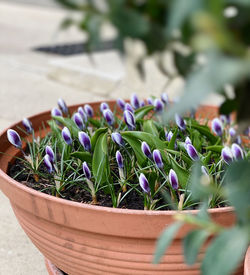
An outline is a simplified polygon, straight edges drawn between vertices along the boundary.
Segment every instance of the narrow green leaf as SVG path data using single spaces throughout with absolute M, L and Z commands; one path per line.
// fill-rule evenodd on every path
M 153 120 L 145 120 L 143 124 L 143 130 L 144 132 L 152 134 L 154 136 L 159 137 L 159 134 L 157 129 L 155 125 Z
M 145 116 L 152 110 L 154 109 L 154 106 L 150 105 L 146 106 L 144 106 L 136 110 L 135 111 L 135 118 L 136 120 L 141 119 L 145 118 L 143 117 Z
M 78 138 L 78 132 L 80 131 L 79 129 L 73 121 L 69 118 L 62 117 L 58 116 L 53 116 L 53 119 L 57 120 L 59 122 L 68 128 L 71 133 L 74 136 L 72 137 Z
M 168 149 L 173 150 L 174 150 L 175 146 L 175 142 L 177 137 L 178 130 L 177 128 L 174 132 L 174 133 L 168 145 Z
M 223 148 L 223 146 L 219 145 L 214 145 L 212 146 L 208 146 L 204 148 L 208 151 L 211 151 L 219 153 L 221 153 L 221 152 Z
M 185 188 L 188 181 L 189 175 L 188 171 L 178 164 L 177 162 L 174 158 L 170 156 L 170 162 L 173 169 L 176 173 L 179 181 L 180 186 L 183 188 Z

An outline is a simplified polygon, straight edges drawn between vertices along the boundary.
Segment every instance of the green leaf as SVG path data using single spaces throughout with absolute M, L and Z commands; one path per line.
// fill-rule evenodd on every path
M 106 126 L 105 128 L 101 128 L 97 129 L 91 138 L 91 145 L 93 151 L 96 144 L 98 137 L 102 134 L 107 132 L 108 128 Z
M 157 137 L 159 137 L 159 134 L 157 129 L 155 125 L 153 120 L 145 120 L 143 124 L 143 131 L 147 133 L 149 133 Z
M 199 252 L 201 247 L 206 240 L 208 238 L 209 234 L 207 231 L 198 229 L 192 231 L 186 235 L 183 241 L 183 247 L 185 260 L 188 265 L 192 265 L 196 262 L 197 256 Z
M 209 275 L 227 275 L 232 274 L 239 264 L 243 259 L 247 248 L 249 244 L 248 233 L 239 227 L 234 227 L 234 228 L 223 231 L 210 245 L 207 249 L 205 255 L 204 259 L 201 266 L 202 274 Z
M 92 118 L 88 118 L 88 121 L 94 126 L 98 128 L 102 126 L 101 125 L 100 121 Z
M 176 129 L 168 145 L 168 149 L 173 150 L 174 150 L 175 146 L 175 142 L 177 137 L 178 129 Z
M 165 253 L 165 252 L 167 249 L 171 244 L 175 236 L 180 228 L 183 224 L 182 222 L 176 222 L 167 227 L 160 236 L 158 240 L 157 239 L 156 250 L 154 256 L 153 263 L 155 264 L 159 263 L 159 262 L 161 258 Z
M 150 105 L 148 106 L 144 106 L 136 110 L 135 111 L 135 119 L 137 120 L 139 119 L 143 119 L 144 117 L 145 116 L 152 110 L 154 109 L 154 106 Z
M 92 159 L 92 155 L 88 152 L 78 152 L 80 151 L 71 153 L 71 156 L 79 159 L 83 162 L 86 161 L 87 163 L 91 163 Z
M 62 124 L 67 127 L 73 136 L 73 137 L 78 138 L 78 132 L 80 131 L 79 129 L 73 121 L 69 118 L 62 117 L 58 116 L 53 116 L 52 118 L 56 120 Z
M 218 138 L 219 137 L 214 136 L 211 132 L 208 126 L 204 125 L 199 125 L 195 123 L 192 123 L 191 127 L 197 130 L 202 134 L 206 136 L 211 143 L 214 144 L 217 142 Z
M 188 181 L 189 175 L 188 171 L 178 164 L 177 162 L 174 158 L 170 156 L 169 160 L 171 165 L 173 169 L 176 173 L 179 181 L 180 186 L 183 188 L 185 188 Z
M 238 104 L 237 100 L 235 99 L 228 99 L 223 102 L 223 103 L 220 107 L 219 112 L 222 114 L 228 115 L 229 114 L 236 110 L 237 110 Z
M 60 152 L 62 153 L 63 149 L 65 143 L 62 137 L 60 128 L 58 126 L 54 120 L 51 120 L 47 122 L 49 125 L 53 134 L 55 137 L 56 138 L 58 147 Z
M 215 145 L 211 146 L 208 146 L 204 148 L 208 151 L 212 151 L 217 153 L 221 153 L 221 152 L 223 148 L 223 146 L 219 145 Z
M 168 149 L 165 149 L 165 152 L 170 153 L 172 155 L 179 157 L 189 166 L 191 166 L 193 162 L 193 161 L 182 152 Z M 181 142 L 180 144 L 182 144 Z M 185 144 L 184 142 L 183 144 Z

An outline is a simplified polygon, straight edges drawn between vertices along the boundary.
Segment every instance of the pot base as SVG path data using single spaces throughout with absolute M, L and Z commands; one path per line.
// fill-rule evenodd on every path
M 63 275 L 64 273 L 60 270 L 52 263 L 47 259 L 45 257 L 45 264 L 49 275 Z

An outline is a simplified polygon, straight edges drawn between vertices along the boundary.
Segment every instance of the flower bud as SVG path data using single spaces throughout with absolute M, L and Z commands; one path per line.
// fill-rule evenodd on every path
M 170 169 L 169 176 L 169 180 L 171 185 L 173 189 L 177 190 L 179 186 L 178 182 L 178 178 L 176 172 L 172 169 Z
M 58 105 L 60 109 L 64 114 L 68 114 L 68 108 L 65 102 L 62 98 L 59 98 L 57 104 L 58 102 Z
M 123 158 L 120 152 L 118 151 L 116 151 L 116 160 L 119 168 L 123 168 L 124 166 L 123 162 Z
M 232 127 L 230 127 L 229 132 L 230 136 L 233 138 L 236 134 L 236 130 Z
M 132 106 L 128 103 L 126 103 L 125 106 L 125 110 L 130 111 L 132 113 L 134 113 L 134 110 Z
M 81 144 L 84 148 L 86 151 L 90 151 L 91 149 L 91 144 L 89 136 L 84 132 L 79 132 L 78 135 L 79 140 Z
M 93 109 L 89 104 L 85 104 L 84 106 L 84 110 L 88 117 L 93 117 L 94 113 Z
M 192 144 L 191 139 L 188 137 L 186 137 L 185 142 L 185 144 Z
M 193 145 L 191 144 L 186 144 L 186 147 L 185 148 L 190 158 L 194 161 L 195 161 L 199 160 L 199 156 L 197 151 Z
M 90 180 L 91 178 L 91 172 L 86 162 L 83 162 L 82 166 L 83 172 L 86 178 Z
M 155 99 L 154 102 L 155 111 L 159 113 L 163 111 L 164 107 L 164 106 L 163 102 L 159 99 Z
M 233 159 L 233 155 L 231 149 L 228 147 L 224 147 L 221 152 L 221 156 L 225 163 L 226 162 L 228 165 Z
M 186 125 L 185 122 L 182 117 L 177 114 L 175 114 L 175 119 L 176 123 L 180 130 L 184 131 L 186 129 Z
M 124 100 L 120 98 L 117 99 L 117 104 L 120 108 L 120 109 L 124 110 L 125 108 L 125 104 L 126 104 Z
M 111 137 L 114 142 L 120 146 L 123 146 L 123 142 L 124 143 L 121 135 L 119 134 L 121 133 L 115 132 L 111 134 Z
M 171 132 L 170 130 L 167 137 L 167 141 L 169 141 L 170 142 L 173 136 L 172 130 Z
M 44 163 L 46 167 L 46 168 L 50 174 L 51 173 L 53 172 L 53 166 L 50 160 L 50 157 L 47 153 L 44 158 Z
M 7 137 L 9 142 L 17 148 L 21 149 L 22 148 L 22 144 L 21 139 L 19 135 L 16 131 L 12 129 L 8 129 L 7 132 Z
M 149 146 L 144 140 L 141 145 L 141 149 L 144 155 L 149 158 L 152 158 L 152 154 Z
M 32 124 L 30 120 L 26 118 L 25 117 L 22 121 L 22 123 L 28 133 L 31 133 L 33 130 Z
M 61 116 L 62 118 L 63 115 L 60 109 L 59 109 L 55 107 L 54 107 L 51 112 L 51 116 Z
M 100 105 L 100 110 L 102 114 L 104 110 L 109 109 L 109 105 L 105 102 L 102 102 Z
M 236 160 L 243 159 L 244 157 L 243 151 L 239 145 L 235 143 L 233 143 L 231 149 L 231 153 L 232 151 L 233 156 Z
M 140 101 L 140 107 L 144 107 L 145 106 L 145 102 L 143 101 L 144 100 Z
M 166 93 L 162 93 L 161 96 L 161 100 L 166 106 L 169 102 L 168 95 Z
M 87 122 L 88 118 L 85 112 L 82 107 L 79 107 L 78 110 L 78 112 L 81 116 L 83 120 L 83 122 Z
M 150 187 L 147 179 L 143 173 L 141 173 L 139 177 L 139 183 L 141 187 L 144 192 L 149 194 L 150 192 Z
M 54 153 L 52 149 L 48 144 L 45 149 L 46 155 L 48 155 L 50 159 L 50 161 L 52 164 L 55 160 L 55 156 Z
M 72 119 L 79 129 L 82 130 L 86 127 L 85 126 L 83 122 L 82 115 L 81 117 L 80 113 L 76 113 L 74 114 Z
M 163 164 L 161 154 L 159 150 L 157 149 L 156 148 L 153 152 L 153 158 L 155 163 L 159 169 L 162 169 L 164 165 Z
M 113 125 L 114 123 L 114 116 L 111 110 L 109 109 L 104 109 L 103 111 L 103 115 L 105 119 L 109 125 Z
M 153 100 L 150 96 L 148 99 L 147 97 L 147 101 L 148 105 L 154 105 Z
M 236 138 L 236 142 L 239 146 L 240 144 L 241 146 L 242 142 L 240 135 L 239 134 Z
M 124 113 L 124 118 L 125 122 L 127 125 L 129 129 L 130 130 L 134 130 L 135 128 L 135 119 L 133 113 L 127 110 L 125 110 Z
M 221 120 L 218 118 L 216 118 L 212 120 L 212 131 L 218 136 L 222 136 L 223 132 L 223 126 Z
M 71 145 L 72 143 L 71 133 L 70 132 L 68 128 L 66 127 L 64 127 L 62 131 L 62 137 L 64 140 L 66 144 Z
M 136 94 L 134 94 L 136 93 L 132 94 L 130 102 L 134 109 L 138 109 L 140 106 L 140 102 Z

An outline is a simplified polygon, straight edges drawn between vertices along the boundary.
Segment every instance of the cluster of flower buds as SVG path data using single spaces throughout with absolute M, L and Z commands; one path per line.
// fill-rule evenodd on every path
M 68 128 L 65 126 L 62 130 L 61 134 L 63 139 L 67 145 L 71 145 L 73 141 L 72 142 L 71 134 Z
M 84 148 L 85 150 L 90 152 L 91 150 L 91 142 L 89 137 L 88 134 L 84 133 L 86 132 L 81 131 L 79 132 L 78 133 L 78 138 L 80 143 Z
M 228 146 L 226 146 L 224 147 L 221 152 L 221 156 L 224 162 L 226 162 L 228 164 L 234 160 L 239 160 L 244 158 L 244 153 L 242 149 L 238 144 L 234 143 L 233 143 L 230 149 Z

